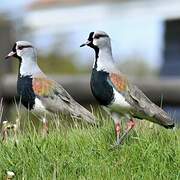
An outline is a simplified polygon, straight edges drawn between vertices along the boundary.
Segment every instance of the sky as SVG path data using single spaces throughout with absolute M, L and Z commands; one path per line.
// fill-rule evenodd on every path
M 8 10 L 12 10 L 13 11 L 17 9 L 15 8 L 19 8 L 27 4 L 28 3 L 32 2 L 34 0 L 0 0 L 0 9 L 2 10 L 6 10 L 4 11 Z

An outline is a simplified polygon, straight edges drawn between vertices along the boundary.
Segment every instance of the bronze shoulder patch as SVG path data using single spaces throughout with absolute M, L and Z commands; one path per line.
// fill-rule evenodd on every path
M 53 81 L 43 78 L 34 78 L 33 81 L 32 85 L 34 86 L 32 87 L 35 93 L 36 94 L 40 96 L 46 96 L 50 95 L 51 91 L 52 93 L 53 87 Z
M 112 83 L 115 87 L 117 90 L 121 92 L 126 90 L 128 85 L 128 82 L 126 78 L 125 77 L 115 73 L 111 73 L 109 76 Z

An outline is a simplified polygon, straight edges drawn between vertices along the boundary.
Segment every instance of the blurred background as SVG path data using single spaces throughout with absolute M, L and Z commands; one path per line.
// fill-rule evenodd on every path
M 96 103 L 90 92 L 89 85 L 89 80 L 91 68 L 93 63 L 94 53 L 90 48 L 79 48 L 79 45 L 87 39 L 89 32 L 98 30 L 102 30 L 108 33 L 111 38 L 114 57 L 120 69 L 136 84 L 148 95 L 150 99 L 167 110 L 173 117 L 180 118 L 180 26 L 180 1 L 178 0 L 113 0 L 109 1 L 101 0 L 28 0 L 18 0 L 14 1 L 6 0 L 1 0 L 0 7 L 0 97 L 4 97 L 4 106 L 9 107 L 13 102 L 13 98 L 16 94 L 16 79 L 18 64 L 17 60 L 7 61 L 3 60 L 5 55 L 11 50 L 12 46 L 16 40 L 27 40 L 33 43 L 38 51 L 38 61 L 40 66 L 46 74 L 50 74 L 68 90 L 76 100 L 83 104 L 94 104 Z M 7 108 L 5 108 L 5 112 L 8 112 Z

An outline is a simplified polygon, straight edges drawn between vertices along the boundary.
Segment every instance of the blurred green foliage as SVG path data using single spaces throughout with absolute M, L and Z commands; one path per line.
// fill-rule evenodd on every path
M 65 56 L 59 55 L 53 52 L 52 52 L 47 55 L 38 55 L 38 63 L 43 72 L 47 74 L 63 74 L 63 75 L 67 74 L 71 75 L 80 74 L 86 74 L 91 72 L 91 67 L 85 66 L 77 66 L 77 64 L 73 58 L 73 55 Z M 157 77 L 159 74 L 159 70 L 155 68 L 150 66 L 145 60 L 140 58 L 134 57 L 135 58 L 126 59 L 125 61 L 118 63 L 118 69 L 122 71 L 125 74 L 131 76 L 137 76 L 142 77 L 140 76 L 146 77 L 150 76 Z M 13 73 L 17 73 L 19 65 L 19 64 L 16 60 L 11 62 L 13 62 Z
M 82 68 L 77 68 L 77 67 L 73 61 L 71 56 L 62 56 L 51 53 L 46 56 L 38 56 L 38 63 L 43 72 L 47 73 L 48 74 L 77 74 L 88 73 L 88 69 L 84 67 Z M 14 61 L 13 64 L 13 72 L 16 73 L 19 66 L 19 63 L 16 61 Z
M 135 57 L 133 58 L 127 59 L 124 61 L 120 63 L 119 67 L 120 67 L 119 69 L 124 73 L 130 76 L 137 76 L 141 77 L 141 76 L 145 77 L 150 76 L 157 77 L 159 75 L 159 71 L 157 67 L 157 69 L 153 67 L 152 67 L 148 64 L 146 60 L 145 60 L 141 58 Z

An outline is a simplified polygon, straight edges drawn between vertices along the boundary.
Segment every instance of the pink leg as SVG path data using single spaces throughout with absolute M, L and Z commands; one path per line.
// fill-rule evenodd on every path
M 130 119 L 127 123 L 127 127 L 124 133 L 121 137 L 119 141 L 119 144 L 123 143 L 122 142 L 129 133 L 134 127 L 135 125 L 135 121 L 132 119 Z
M 135 121 L 132 119 L 130 119 L 127 123 L 127 127 L 126 131 L 129 131 L 134 128 L 135 125 Z
M 115 124 L 115 128 L 116 136 L 116 143 L 119 144 L 120 138 L 120 133 L 121 127 L 119 122 Z
M 48 122 L 44 116 L 43 121 L 43 131 L 42 132 L 43 136 L 45 136 L 49 133 Z
M 115 127 L 116 141 L 116 145 L 119 144 L 120 138 L 121 127 L 121 123 L 119 117 L 120 116 L 116 113 L 112 113 L 112 117 L 114 121 Z

